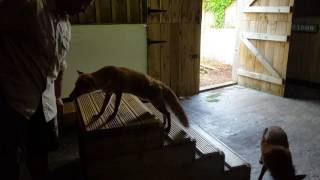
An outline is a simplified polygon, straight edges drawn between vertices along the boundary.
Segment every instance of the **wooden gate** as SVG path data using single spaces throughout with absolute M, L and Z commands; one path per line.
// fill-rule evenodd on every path
M 294 0 L 252 0 L 242 1 L 243 4 L 240 23 L 240 30 L 239 34 L 240 42 L 239 66 L 237 70 L 239 84 L 248 87 L 271 93 L 276 95 L 283 96 L 284 92 L 286 75 L 289 50 L 289 37 L 291 33 L 292 18 L 292 14 L 291 10 L 294 4 Z
M 148 32 L 148 73 L 155 78 L 160 80 L 170 86 L 178 95 L 183 96 L 196 94 L 199 90 L 200 49 L 200 42 L 201 14 L 202 0 L 148 0 L 148 16 L 147 20 Z

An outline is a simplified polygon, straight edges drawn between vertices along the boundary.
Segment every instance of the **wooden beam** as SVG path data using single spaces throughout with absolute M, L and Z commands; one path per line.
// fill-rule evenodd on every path
M 96 16 L 96 23 L 101 23 L 101 11 L 100 13 L 101 9 L 100 0 L 97 0 L 93 3 L 95 3 L 94 6 L 95 4 Z
M 252 6 L 256 1 L 257 0 L 250 0 L 250 1 L 247 6 L 248 7 Z
M 247 39 L 262 40 L 269 41 L 286 42 L 288 41 L 288 36 L 284 35 L 277 35 L 262 33 L 243 32 L 242 34 L 241 32 L 241 37 Z
M 262 74 L 253 72 L 251 72 L 241 69 L 240 69 L 236 72 L 238 72 L 238 76 L 239 75 L 255 79 L 263 81 L 269 82 L 274 84 L 283 85 L 283 80 L 279 78 L 276 78 L 272 76 Z
M 246 13 L 291 13 L 291 7 L 289 6 L 280 6 L 276 7 L 260 6 L 252 6 L 244 8 L 243 12 Z
M 252 44 L 248 39 L 240 37 L 241 40 L 252 53 L 256 56 L 258 61 L 273 75 L 271 76 L 274 76 L 278 78 L 281 78 L 280 74 L 271 66 L 267 58 Z
M 295 3 L 295 0 L 290 0 L 289 5 L 289 6 L 293 7 Z

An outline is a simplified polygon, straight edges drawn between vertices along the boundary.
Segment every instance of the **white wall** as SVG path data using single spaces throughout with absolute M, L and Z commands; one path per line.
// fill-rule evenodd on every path
M 77 76 L 76 70 L 78 69 L 85 72 L 93 72 L 105 66 L 111 65 L 128 67 L 141 72 L 146 73 L 147 69 L 147 55 L 146 32 L 145 24 L 131 24 L 129 25 L 78 25 L 72 26 L 72 37 L 70 51 L 67 58 L 68 67 L 64 74 L 63 87 L 63 97 L 68 97 L 74 86 Z

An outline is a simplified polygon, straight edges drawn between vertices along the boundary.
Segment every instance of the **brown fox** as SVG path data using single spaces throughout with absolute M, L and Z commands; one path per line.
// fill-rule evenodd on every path
M 78 97 L 83 94 L 91 92 L 95 90 L 102 89 L 106 95 L 103 104 L 99 113 L 94 117 L 96 118 L 100 117 L 104 112 L 113 93 L 115 93 L 116 97 L 115 104 L 115 108 L 113 114 L 108 117 L 107 122 L 115 118 L 120 104 L 122 93 L 130 93 L 144 99 L 148 99 L 163 115 L 164 123 L 163 121 L 164 126 L 167 124 L 165 131 L 169 132 L 171 127 L 171 119 L 169 111 L 167 109 L 165 104 L 168 104 L 172 110 L 174 114 L 178 117 L 180 121 L 185 127 L 189 127 L 188 119 L 178 99 L 172 90 L 167 86 L 160 81 L 156 80 L 149 76 L 132 70 L 127 68 L 110 66 L 107 66 L 97 71 L 92 73 L 83 73 L 78 71 L 79 76 L 76 82 L 75 87 L 69 97 L 73 99 Z
M 289 149 L 289 145 L 287 136 L 284 130 L 280 127 L 276 126 L 272 126 L 265 129 L 262 137 L 261 146 L 261 154 L 260 163 L 263 165 L 258 180 L 262 180 L 264 174 L 265 174 L 266 170 L 270 171 L 272 177 L 276 180 L 301 180 L 305 178 L 305 175 L 295 175 L 295 170 L 292 162 L 292 158 L 291 153 Z

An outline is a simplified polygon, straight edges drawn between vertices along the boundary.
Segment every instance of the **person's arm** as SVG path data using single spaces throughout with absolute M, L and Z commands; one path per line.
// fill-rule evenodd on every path
M 61 70 L 58 75 L 57 79 L 55 81 L 55 92 L 56 98 L 61 98 L 62 94 L 62 81 L 64 72 L 65 71 Z
M 64 71 L 62 70 L 61 70 L 58 75 L 57 79 L 55 81 L 55 92 L 57 107 L 57 112 L 58 114 L 57 115 L 59 119 L 63 114 L 63 107 L 64 105 L 62 99 L 62 83 Z

